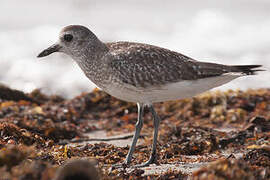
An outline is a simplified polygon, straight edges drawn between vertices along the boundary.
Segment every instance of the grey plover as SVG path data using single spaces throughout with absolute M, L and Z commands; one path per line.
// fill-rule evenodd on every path
M 143 116 L 144 108 L 148 106 L 153 116 L 154 122 L 154 131 L 151 155 L 148 161 L 138 166 L 146 166 L 154 162 L 156 157 L 156 148 L 160 119 L 153 107 L 152 103 L 191 97 L 211 89 L 229 82 L 234 79 L 242 76 L 255 74 L 255 72 L 260 70 L 261 65 L 227 65 L 198 61 L 177 52 L 151 45 L 131 42 L 120 42 L 104 43 L 98 39 L 96 35 L 87 28 L 79 25 L 71 25 L 62 29 L 60 33 L 58 42 L 48 48 L 39 54 L 38 57 L 43 57 L 56 52 L 62 52 L 72 57 L 86 75 L 95 85 L 111 95 L 122 100 L 137 103 L 138 111 L 138 118 L 131 146 L 128 153 L 124 164 L 129 165 L 143 124 Z

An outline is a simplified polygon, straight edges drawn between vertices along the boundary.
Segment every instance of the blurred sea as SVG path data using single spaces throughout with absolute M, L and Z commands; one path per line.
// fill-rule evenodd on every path
M 0 11 L 0 82 L 21 90 L 29 92 L 36 88 L 41 88 L 43 92 L 49 94 L 56 93 L 63 96 L 71 97 L 83 91 L 90 91 L 95 87 L 83 74 L 75 63 L 68 57 L 60 53 L 41 59 L 36 58 L 37 54 L 56 41 L 61 28 L 70 24 L 80 24 L 88 27 L 102 40 L 106 42 L 113 41 L 131 41 L 147 43 L 171 49 L 180 52 L 198 60 L 229 64 L 263 64 L 266 69 L 270 70 L 270 20 L 270 0 L 228 0 L 224 1 L 208 0 L 201 1 L 189 0 L 173 0 L 169 1 L 157 0 L 119 0 L 115 1 L 97 0 L 44 0 L 40 1 L 32 0 L 23 1 L 13 0 L 1 0 Z M 240 78 L 218 89 L 238 88 L 243 89 L 251 88 L 270 87 L 270 72 L 263 72 L 257 76 Z

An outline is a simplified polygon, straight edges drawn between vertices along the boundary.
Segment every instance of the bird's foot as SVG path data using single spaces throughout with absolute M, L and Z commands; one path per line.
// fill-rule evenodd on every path
M 132 166 L 132 167 L 137 168 L 150 166 L 148 165 L 153 164 L 156 162 L 156 154 L 152 154 L 147 162 L 140 164 Z
M 131 166 L 130 163 L 131 162 L 124 161 L 124 162 L 119 164 L 115 164 L 111 166 L 111 170 L 118 169 L 116 168 L 121 168 L 125 169 L 130 167 L 133 168 L 137 168 L 146 167 L 156 162 L 156 154 L 154 153 L 155 154 L 151 154 L 151 155 L 147 162 L 144 163 Z
M 130 167 L 130 163 L 127 163 L 125 160 L 125 162 L 117 164 L 112 165 L 110 169 L 110 171 L 114 170 L 115 169 L 121 168 L 125 169 L 129 167 Z

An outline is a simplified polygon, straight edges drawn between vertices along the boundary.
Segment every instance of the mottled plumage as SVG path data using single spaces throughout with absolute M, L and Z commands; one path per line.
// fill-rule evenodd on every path
M 260 70 L 256 69 L 261 65 L 231 66 L 197 61 L 182 54 L 152 45 L 138 43 L 126 42 L 102 43 L 90 30 L 85 27 L 77 25 L 72 25 L 64 28 L 60 33 L 58 42 L 38 55 L 38 57 L 46 56 L 54 52 L 62 52 L 72 57 L 77 63 L 89 79 L 99 87 L 113 96 L 126 101 L 137 102 L 138 110 L 138 121 L 136 124 L 136 129 L 129 152 L 124 163 L 129 165 L 143 124 L 142 118 L 145 106 L 148 106 L 154 118 L 154 133 L 151 156 L 147 162 L 138 167 L 146 166 L 154 162 L 156 158 L 156 148 L 160 119 L 153 108 L 152 103 L 178 99 L 190 97 L 226 83 L 234 79 L 244 75 L 251 75 Z
M 211 63 L 200 62 L 179 53 L 155 46 L 146 44 L 127 42 L 117 42 L 113 43 L 107 43 L 109 51 L 112 55 L 112 59 L 109 65 L 113 70 L 113 75 L 118 77 L 122 82 L 132 85 L 136 87 L 147 87 L 164 85 L 170 83 L 178 82 L 184 80 L 193 80 L 215 76 L 219 76 L 226 73 L 233 72 L 241 72 L 241 69 L 237 68 L 234 66 L 228 66 L 219 64 Z M 252 66 L 252 68 L 258 67 L 260 66 Z M 246 72 L 249 73 L 250 71 Z

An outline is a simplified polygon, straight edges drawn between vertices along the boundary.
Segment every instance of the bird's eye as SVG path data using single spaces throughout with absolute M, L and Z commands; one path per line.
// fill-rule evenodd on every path
M 72 41 L 73 37 L 71 34 L 65 34 L 64 36 L 64 40 L 68 42 Z

